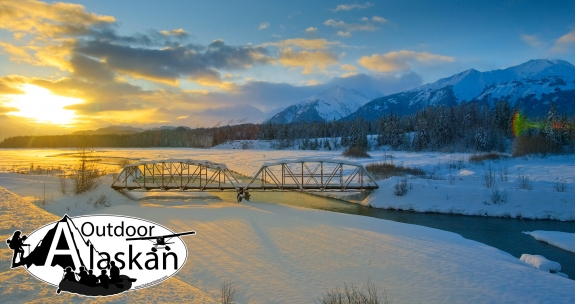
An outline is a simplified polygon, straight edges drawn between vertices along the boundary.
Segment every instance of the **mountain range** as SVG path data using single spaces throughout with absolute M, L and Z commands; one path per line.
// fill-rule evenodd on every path
M 554 102 L 558 112 L 570 115 L 575 114 L 575 66 L 564 60 L 540 60 L 531 60 L 525 63 L 504 69 L 482 72 L 472 69 L 460 73 L 410 90 L 374 99 L 360 108 L 345 119 L 352 119 L 361 117 L 368 120 L 374 120 L 385 114 L 393 113 L 399 115 L 408 115 L 428 106 L 443 105 L 448 106 L 458 104 L 464 101 L 482 103 L 492 106 L 500 100 L 508 100 L 512 106 L 517 106 L 526 116 L 537 117 L 547 114 L 550 102 Z

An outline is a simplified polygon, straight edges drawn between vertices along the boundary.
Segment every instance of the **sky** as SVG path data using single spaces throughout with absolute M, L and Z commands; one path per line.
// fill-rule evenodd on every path
M 8 1 L 0 0 L 0 118 L 45 132 L 66 133 L 115 125 L 142 127 L 161 125 L 179 125 L 192 115 L 210 109 L 225 108 L 240 111 L 247 105 L 266 113 L 288 106 L 336 85 L 357 90 L 370 98 L 404 91 L 472 68 L 482 71 L 507 68 L 534 59 L 562 59 L 575 64 L 575 1 L 425 1 L 255 1 L 125 1 L 91 0 L 68 2 L 47 2 L 32 0 Z

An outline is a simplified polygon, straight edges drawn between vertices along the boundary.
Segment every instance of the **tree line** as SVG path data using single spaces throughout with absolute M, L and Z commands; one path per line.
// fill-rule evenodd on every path
M 273 140 L 275 149 L 285 149 L 290 148 L 315 150 L 319 149 L 326 150 L 350 147 L 368 150 L 368 135 L 377 135 L 377 146 L 388 146 L 395 150 L 460 152 L 481 151 L 495 151 L 504 152 L 526 149 L 535 153 L 557 153 L 564 152 L 573 153 L 575 149 L 575 116 L 569 117 L 559 114 L 551 102 L 547 116 L 530 120 L 523 120 L 523 131 L 517 138 L 513 133 L 513 120 L 519 110 L 506 101 L 500 101 L 492 107 L 483 104 L 463 102 L 452 106 L 431 106 L 420 110 L 413 115 L 399 116 L 393 113 L 386 114 L 374 121 L 368 121 L 361 119 L 318 122 L 305 122 L 286 124 L 248 124 L 210 128 L 191 129 L 179 127 L 172 130 L 162 129 L 130 134 L 30 136 L 20 136 L 7 138 L 0 143 L 1 148 L 72 148 L 84 146 L 94 147 L 182 147 L 207 148 L 235 140 Z

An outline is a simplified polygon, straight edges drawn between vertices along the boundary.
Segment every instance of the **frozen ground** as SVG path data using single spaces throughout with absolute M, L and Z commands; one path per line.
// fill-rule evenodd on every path
M 408 182 L 409 187 L 406 196 L 394 196 L 394 187 L 400 178 L 396 177 L 378 181 L 380 188 L 364 199 L 357 200 L 357 196 L 352 198 L 353 201 L 374 207 L 431 212 L 540 219 L 575 220 L 575 156 L 523 157 L 473 163 L 468 162 L 469 154 L 458 154 L 372 151 L 369 159 L 350 160 L 362 164 L 385 161 L 400 165 L 421 168 L 427 172 L 427 177 L 409 177 Z M 134 161 L 176 158 L 188 158 L 224 163 L 232 170 L 247 176 L 253 176 L 264 162 L 273 162 L 286 159 L 291 160 L 306 158 L 351 161 L 341 156 L 341 151 L 269 150 L 270 142 L 262 141 L 235 141 L 210 149 L 107 149 L 96 152 L 110 164 L 110 170 L 119 170 L 113 163 L 122 157 L 128 157 Z M 54 164 L 65 166 L 72 162 L 68 157 L 46 157 L 61 154 L 72 153 L 76 150 L 27 150 L 5 149 L 0 151 L 1 156 L 0 171 L 11 170 L 16 163 L 25 168 L 32 163 L 43 165 Z M 42 194 L 42 184 L 32 183 L 29 190 L 22 196 L 30 200 Z M 489 189 L 485 183 L 485 177 L 491 173 L 494 183 Z M 0 185 L 12 183 L 5 176 L 0 174 Z M 57 188 L 50 195 L 56 198 Z M 256 149 L 244 151 L 243 146 Z M 494 200 L 495 193 L 499 194 L 499 200 Z M 331 196 L 338 196 L 337 192 L 331 192 Z M 6 187 L 18 193 L 17 189 Z
M 551 245 L 561 248 L 565 250 L 570 251 L 575 253 L 575 234 L 573 233 L 562 232 L 554 231 L 533 231 L 531 232 L 524 232 L 524 233 L 532 236 L 536 239 L 550 244 Z
M 412 225 L 371 218 L 257 202 L 241 204 L 231 203 L 216 197 L 190 198 L 173 197 L 128 199 L 107 187 L 100 187 L 77 200 L 104 195 L 109 196 L 109 207 L 87 204 L 82 214 L 98 213 L 121 214 L 144 218 L 161 224 L 175 231 L 196 230 L 197 237 L 184 239 L 189 251 L 188 261 L 179 273 L 162 284 L 146 289 L 100 300 L 97 302 L 146 302 L 217 303 L 220 283 L 228 279 L 240 288 L 239 303 L 311 303 L 332 287 L 342 287 L 344 282 L 359 285 L 369 278 L 381 290 L 385 289 L 393 303 L 487 303 L 491 302 L 542 303 L 567 303 L 575 301 L 575 281 L 538 270 L 504 252 L 449 232 Z M 85 298 L 63 294 L 57 297 L 54 287 L 38 281 L 24 270 L 9 270 L 10 250 L 3 247 L 0 251 L 0 302 L 49 302 L 53 303 L 84 302 Z M 34 206 L 4 188 L 0 188 L 0 231 L 7 239 L 14 229 L 20 228 L 26 233 L 59 217 Z M 58 206 L 59 200 L 51 203 Z M 54 205 L 51 210 L 60 210 Z M 67 200 L 69 206 L 73 196 Z

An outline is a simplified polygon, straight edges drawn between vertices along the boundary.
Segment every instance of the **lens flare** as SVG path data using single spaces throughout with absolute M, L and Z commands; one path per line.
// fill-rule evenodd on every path
M 546 129 L 546 124 L 541 122 L 533 122 L 524 117 L 520 112 L 516 112 L 513 117 L 512 123 L 511 125 L 513 133 L 517 138 L 526 131 L 532 128 L 542 129 Z M 557 130 L 569 130 L 574 129 L 575 126 L 566 122 L 555 121 L 551 123 L 551 128 Z

